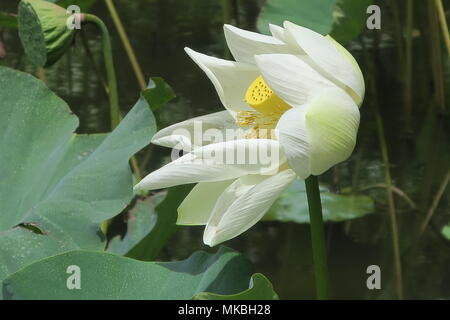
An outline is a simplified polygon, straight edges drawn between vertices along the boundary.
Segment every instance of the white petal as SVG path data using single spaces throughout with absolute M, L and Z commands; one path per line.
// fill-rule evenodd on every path
M 309 150 L 310 156 L 310 164 L 311 174 L 317 175 L 321 174 L 336 164 L 345 160 L 350 156 L 354 148 L 360 119 L 360 115 L 358 107 L 352 98 L 341 89 L 325 91 L 312 101 L 308 108 L 305 118 L 306 127 L 308 134 L 310 146 Z
M 301 107 L 292 108 L 288 110 L 283 114 L 278 122 L 275 132 L 286 156 L 289 165 L 301 179 L 306 179 L 310 174 L 309 140 L 308 133 L 306 130 L 305 116 L 308 109 L 307 106 L 299 106 Z
M 284 154 L 281 150 L 279 141 L 270 139 L 241 139 L 227 141 L 223 143 L 212 144 L 196 149 L 192 152 L 196 157 L 206 160 L 212 160 L 216 163 L 221 163 L 232 164 L 236 166 L 241 167 L 249 173 L 256 173 L 266 175 L 271 175 L 277 172 L 282 165 L 286 162 L 286 158 Z
M 269 36 L 245 30 L 229 25 L 224 25 L 224 30 L 226 41 L 231 52 L 236 61 L 251 64 L 255 64 L 254 56 L 259 54 L 278 53 L 291 53 L 292 49 L 279 39 Z
M 328 34 L 326 37 L 330 39 L 335 45 L 336 47 L 343 57 L 349 61 L 355 71 L 357 77 L 360 84 L 360 87 L 359 92 L 355 92 L 355 91 L 348 88 L 346 91 L 353 97 L 355 101 L 358 105 L 359 106 L 361 105 L 364 98 L 365 92 L 365 87 L 364 78 L 361 70 L 357 62 L 353 56 L 339 43 L 330 36 Z
M 295 178 L 295 173 L 289 169 L 281 172 L 268 178 L 262 177 L 252 178 L 253 181 L 247 181 L 240 179 L 229 186 L 219 199 L 209 220 L 204 233 L 204 243 L 210 246 L 214 246 L 222 242 L 235 237 L 246 231 L 260 220 L 280 195 L 289 185 Z M 258 183 L 253 185 L 254 181 Z
M 152 139 L 152 143 L 159 145 L 189 152 L 198 147 L 212 143 L 222 142 L 229 137 L 227 130 L 235 130 L 236 137 L 240 138 L 243 132 L 236 124 L 235 120 L 228 111 L 222 111 L 202 116 L 197 117 L 172 125 L 161 130 L 154 135 Z
M 206 182 L 198 183 L 191 191 L 183 201 L 178 208 L 178 214 L 177 225 L 205 225 L 207 222 L 219 197 L 224 191 L 234 180 L 224 180 L 226 181 L 210 182 Z
M 297 106 L 302 105 L 310 101 L 313 96 L 325 88 L 332 88 L 337 86 L 324 77 L 310 66 L 298 56 L 289 54 L 264 54 L 255 57 L 258 66 L 264 79 L 275 93 L 287 103 L 292 106 Z
M 189 48 L 185 48 L 185 50 L 188 54 L 206 74 L 213 84 L 224 107 L 234 114 L 239 111 L 244 110 L 250 110 L 250 107 L 245 103 L 244 98 L 246 91 L 249 86 L 259 75 L 259 71 L 253 65 L 224 60 L 199 53 Z
M 159 169 L 151 173 L 144 178 L 135 186 L 135 190 L 151 190 L 165 188 L 177 185 L 201 182 L 207 182 L 220 181 L 232 179 L 248 174 L 270 174 L 277 170 L 286 160 L 284 154 L 281 153 L 278 141 L 267 139 L 245 139 L 241 140 L 234 140 L 221 143 L 216 143 L 195 149 L 193 153 L 189 153 L 173 161 Z
M 363 99 L 364 93 L 364 83 L 361 79 L 361 72 L 357 64 L 353 63 L 343 54 L 343 50 L 346 51 L 342 46 L 338 47 L 332 40 L 318 33 L 307 28 L 296 25 L 287 21 L 283 24 L 286 30 L 286 38 L 297 43 L 297 44 L 312 60 L 315 64 L 315 67 L 319 68 L 331 79 L 351 89 L 359 98 L 358 104 Z
M 273 37 L 281 41 L 286 42 L 285 37 L 285 30 L 284 28 L 273 24 L 269 24 L 269 28 L 271 33 Z

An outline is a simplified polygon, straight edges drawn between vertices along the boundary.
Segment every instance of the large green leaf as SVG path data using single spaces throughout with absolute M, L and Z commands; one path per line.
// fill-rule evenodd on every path
M 340 43 L 346 43 L 349 41 L 354 39 L 365 29 L 368 16 L 366 12 L 368 6 L 372 4 L 373 0 L 338 0 L 334 12 L 334 22 L 332 27 L 331 36 Z
M 176 262 L 143 262 L 102 252 L 74 251 L 65 253 L 36 262 L 10 276 L 3 283 L 3 288 L 4 297 L 8 299 L 190 299 L 199 292 L 206 291 L 221 294 L 233 294 L 247 289 L 251 275 L 251 266 L 249 262 L 237 253 L 222 246 L 215 255 L 202 252 L 196 252 L 187 260 Z M 80 271 L 80 283 L 81 289 L 68 289 L 66 284 L 70 274 L 66 273 L 68 266 L 77 265 Z M 43 288 L 52 288 L 52 290 L 43 290 Z
M 110 135 L 78 135 L 73 133 L 78 124 L 78 119 L 71 112 L 66 103 L 55 95 L 40 81 L 30 75 L 0 66 L 0 137 L 0 280 L 19 269 L 37 260 L 62 252 L 79 248 L 102 249 L 105 244 L 103 234 L 100 230 L 100 224 L 123 210 L 132 198 L 132 177 L 128 162 L 129 158 L 150 141 L 156 126 L 147 102 L 142 98 Z
M 343 221 L 358 218 L 373 212 L 374 208 L 373 200 L 370 197 L 362 195 L 353 195 L 335 194 L 330 192 L 325 188 L 321 187 L 321 197 L 324 221 Z M 286 222 L 309 223 L 309 212 L 305 185 L 303 180 L 296 180 L 280 197 L 274 204 L 264 218 L 266 220 L 272 220 Z
M 264 33 L 269 34 L 269 23 L 273 24 L 280 25 L 286 20 L 311 29 L 322 34 L 331 34 L 339 43 L 345 43 L 357 37 L 362 31 L 365 25 L 367 17 L 366 10 L 373 0 L 273 0 L 268 0 L 262 11 L 258 20 L 258 29 Z
M 263 275 L 259 273 L 253 275 L 251 279 L 249 288 L 243 291 L 236 294 L 226 295 L 208 292 L 202 292 L 197 294 L 192 298 L 195 300 L 277 300 L 279 297 L 273 289 L 273 287 L 269 280 Z
M 146 89 L 142 91 L 142 96 L 146 99 L 150 106 L 153 112 L 154 111 L 158 110 L 161 106 L 165 104 L 174 98 L 175 98 L 175 94 L 173 90 L 170 85 L 165 82 L 165 80 L 159 77 L 154 77 L 149 80 L 148 85 Z
M 268 0 L 262 11 L 258 20 L 258 29 L 264 33 L 269 33 L 269 23 L 277 25 L 282 25 L 285 20 L 287 20 L 300 25 L 311 29 L 322 34 L 327 34 L 331 31 L 333 23 L 333 11 L 336 4 L 336 0 L 304 0 L 300 1 L 296 0 Z
M 160 251 L 168 240 L 177 230 L 176 222 L 177 216 L 177 208 L 190 191 L 192 189 L 192 185 L 179 185 L 181 186 L 176 186 L 169 189 L 165 198 L 156 208 L 156 222 L 150 233 L 144 238 L 126 254 L 129 257 L 141 260 L 150 261 L 156 259 Z

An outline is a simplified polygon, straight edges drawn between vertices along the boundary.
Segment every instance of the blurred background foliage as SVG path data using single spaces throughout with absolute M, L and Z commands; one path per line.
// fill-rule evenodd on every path
M 450 60 L 442 36 L 435 1 L 407 0 L 189 0 L 150 0 L 128 1 L 121 0 L 114 2 L 145 77 L 162 77 L 172 87 L 176 97 L 165 91 L 167 96 L 154 111 L 159 128 L 196 116 L 220 110 L 221 104 L 210 81 L 186 55 L 183 48 L 187 46 L 206 54 L 230 58 L 223 35 L 222 24 L 229 23 L 245 29 L 268 33 L 267 23 L 281 24 L 283 20 L 290 20 L 325 34 L 329 33 L 348 48 L 360 64 L 366 83 L 366 96 L 361 111 L 361 122 L 357 145 L 351 158 L 325 173 L 321 178 L 324 188 L 324 213 L 327 220 L 327 237 L 333 296 L 342 299 L 384 299 L 396 297 L 391 224 L 393 214 L 397 220 L 403 278 L 403 291 L 406 298 L 427 299 L 450 298 L 450 190 L 447 186 L 450 172 Z M 85 25 L 67 54 L 50 68 L 40 71 L 28 62 L 17 34 L 16 14 L 18 1 L 10 0 L 0 2 L 0 64 L 34 74 L 44 80 L 51 90 L 66 101 L 81 121 L 77 133 L 96 133 L 109 131 L 108 99 L 105 92 L 100 37 L 95 27 Z M 314 283 L 309 229 L 306 223 L 306 201 L 299 194 L 304 186 L 295 184 L 274 206 L 264 222 L 258 224 L 249 231 L 225 244 L 251 260 L 256 270 L 268 276 L 281 299 L 314 298 Z M 172 261 L 186 258 L 199 249 L 215 252 L 202 244 L 203 227 L 175 227 L 176 207 L 191 186 L 185 186 L 133 201 L 126 210 L 114 219 L 108 233 L 109 251 L 147 261 L 151 260 Z M 102 18 L 109 28 L 112 38 L 122 113 L 126 113 L 139 97 L 140 88 L 104 1 L 65 1 L 57 1 L 60 5 L 77 4 Z M 143 175 L 170 161 L 170 149 L 150 145 L 138 153 L 137 158 Z M 382 272 L 382 290 L 368 290 L 366 286 L 366 267 L 373 264 L 380 265 Z M 381 30 L 366 29 L 366 7 L 376 3 L 381 9 Z M 450 1 L 443 1 L 449 19 Z M 165 85 L 153 78 L 153 85 Z

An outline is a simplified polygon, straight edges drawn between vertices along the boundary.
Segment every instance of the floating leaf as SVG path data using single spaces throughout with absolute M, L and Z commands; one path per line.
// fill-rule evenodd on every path
M 274 292 L 273 287 L 269 280 L 263 275 L 259 273 L 255 273 L 257 274 L 252 275 L 249 288 L 239 293 L 230 295 L 225 295 L 208 292 L 202 292 L 197 294 L 192 298 L 195 300 L 278 300 L 279 298 L 275 291 Z
M 78 119 L 71 112 L 66 103 L 55 95 L 40 81 L 30 75 L 0 66 L 0 110 L 2 115 L 0 119 L 0 164 L 0 280 L 19 269 L 37 260 L 62 252 L 81 248 L 88 249 L 101 249 L 105 247 L 104 237 L 100 229 L 101 223 L 121 212 L 132 198 L 132 176 L 128 162 L 130 157 L 148 143 L 155 131 L 156 124 L 145 100 L 141 99 L 111 134 L 79 135 L 72 133 L 78 125 Z M 25 227 L 30 224 L 42 232 L 38 233 Z
M 374 208 L 373 200 L 370 197 L 362 195 L 353 195 L 335 194 L 330 192 L 325 188 L 321 187 L 321 197 L 324 221 L 343 221 L 358 218 L 373 212 Z M 273 220 L 285 222 L 309 223 L 309 212 L 305 185 L 303 180 L 296 180 L 291 185 L 274 204 L 264 218 L 266 220 Z
M 218 294 L 228 295 L 237 293 L 247 289 L 251 273 L 251 264 L 238 253 L 222 246 L 215 254 L 209 254 L 205 252 L 197 252 L 184 261 L 172 262 L 143 262 L 102 252 L 78 251 L 68 252 L 45 259 L 32 264 L 10 276 L 3 283 L 3 291 L 5 299 L 176 299 L 190 299 L 199 292 L 206 291 Z M 66 273 L 68 266 L 78 266 L 80 271 L 80 290 L 69 290 L 66 285 L 70 274 Z M 41 288 L 53 288 L 45 291 Z

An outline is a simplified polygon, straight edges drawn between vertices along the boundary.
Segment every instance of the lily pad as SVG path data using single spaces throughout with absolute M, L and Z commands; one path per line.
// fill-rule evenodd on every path
M 325 187 L 320 187 L 321 191 L 321 196 L 323 215 L 324 221 L 329 221 L 338 222 L 362 217 L 373 212 L 374 208 L 373 200 L 369 197 L 364 195 L 356 195 L 336 194 L 329 192 Z M 309 212 L 305 184 L 303 180 L 296 180 L 291 185 L 280 197 L 273 205 L 263 220 L 287 222 L 309 223 Z
M 133 197 L 131 172 L 128 162 L 132 155 L 149 143 L 156 127 L 154 119 L 146 101 L 142 97 L 115 130 L 109 134 L 83 135 L 73 134 L 79 122 L 65 102 L 55 95 L 40 81 L 30 75 L 0 66 L 0 112 L 0 151 L 0 229 L 0 280 L 28 264 L 49 256 L 75 249 L 104 249 L 105 240 L 99 226 L 102 222 L 120 213 Z
M 222 247 L 214 254 L 209 254 L 205 252 L 197 252 L 184 261 L 172 262 L 143 262 L 107 253 L 78 250 L 50 257 L 32 264 L 12 275 L 3 282 L 3 294 L 6 299 L 190 299 L 199 292 L 206 291 L 218 294 L 230 295 L 246 290 L 251 276 L 251 265 L 244 257 L 228 248 Z M 67 273 L 69 265 L 79 267 L 79 279 L 80 289 L 68 289 L 67 282 L 72 273 Z M 52 290 L 42 290 L 42 288 L 52 288 Z
M 259 31 L 270 35 L 269 27 L 269 23 L 281 26 L 285 20 L 287 20 L 302 26 L 306 27 L 324 35 L 331 34 L 339 43 L 345 43 L 357 37 L 362 31 L 368 16 L 366 12 L 367 7 L 372 3 L 372 0 L 304 0 L 300 1 L 296 0 L 268 0 L 262 10 L 257 23 Z
M 279 298 L 274 290 L 272 285 L 268 279 L 264 275 L 257 273 L 252 276 L 249 288 L 239 293 L 230 295 L 225 295 L 208 292 L 202 292 L 197 294 L 192 298 L 195 300 L 278 300 Z

